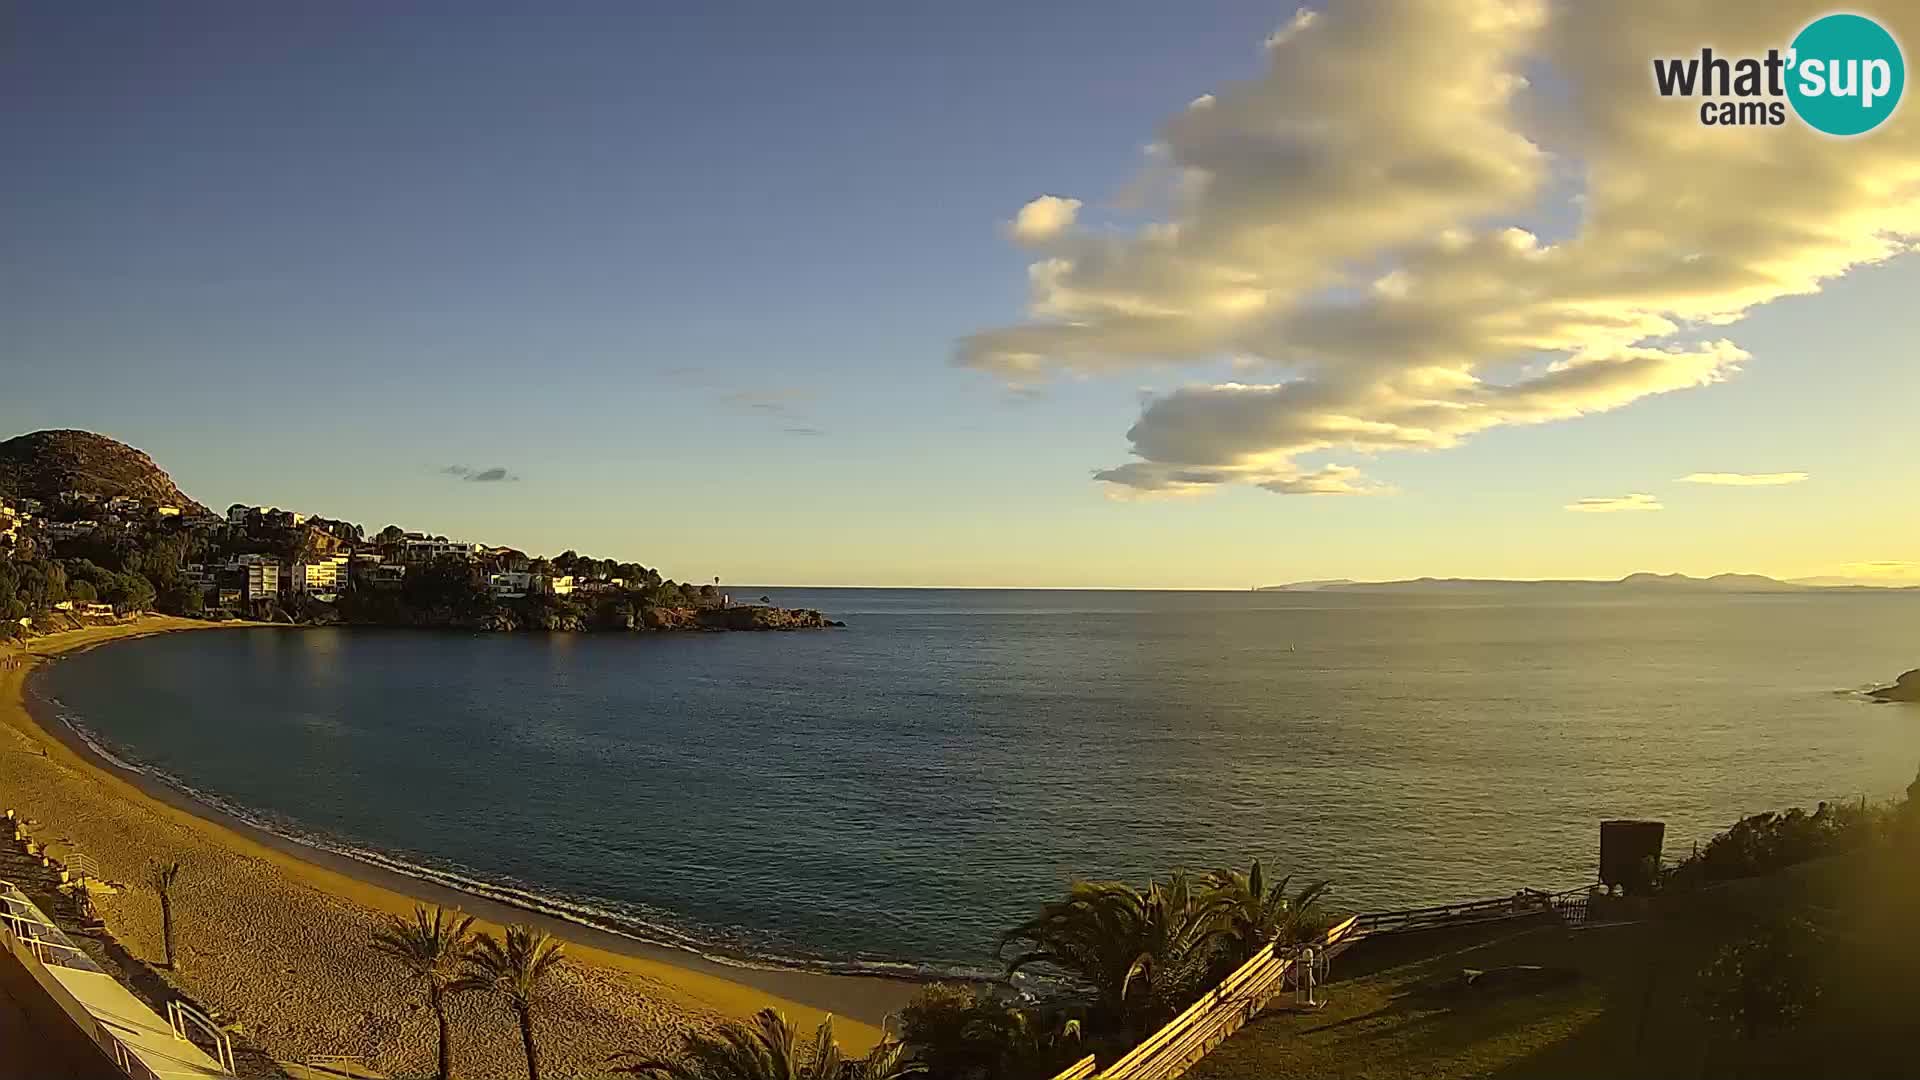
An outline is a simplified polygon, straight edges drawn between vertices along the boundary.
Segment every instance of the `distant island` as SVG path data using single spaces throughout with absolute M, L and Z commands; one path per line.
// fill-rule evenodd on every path
M 150 610 L 214 620 L 240 618 L 289 623 L 440 627 L 485 631 L 575 631 L 784 630 L 840 626 L 817 611 L 739 602 L 717 584 L 678 583 L 639 563 L 589 557 L 570 550 L 550 558 L 390 525 L 369 536 L 359 524 L 270 506 L 234 504 L 221 515 L 190 499 L 148 455 L 106 436 L 80 430 L 48 430 L 0 441 L 0 637 L 20 637 Z
M 1760 575 L 1727 573 L 1701 579 L 1680 574 L 1660 574 L 1641 572 L 1615 580 L 1558 579 L 1522 580 L 1424 577 L 1416 579 L 1380 582 L 1366 582 L 1343 579 L 1305 581 L 1256 588 L 1260 592 L 1360 592 L 1407 593 L 1504 592 L 1559 590 L 1622 592 L 1728 593 L 1733 594 L 1874 591 L 1920 591 L 1920 586 L 1874 586 L 1855 584 L 1831 584 L 1818 580 L 1784 581 Z

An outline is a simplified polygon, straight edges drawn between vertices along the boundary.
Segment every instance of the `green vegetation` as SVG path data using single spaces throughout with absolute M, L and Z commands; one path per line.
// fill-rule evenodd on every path
M 472 916 L 418 905 L 411 920 L 396 916 L 373 935 L 375 948 L 398 959 L 411 977 L 426 985 L 430 1005 L 435 1014 L 438 1035 L 437 1080 L 449 1080 L 452 1075 L 452 1054 L 446 1011 L 446 996 L 459 986 L 472 945 Z
M 900 1013 L 901 1037 L 930 1076 L 946 1080 L 993 1080 L 1050 1077 L 1088 1053 L 1081 1039 L 1081 1021 L 1068 1016 L 1065 1010 L 1018 1006 L 993 988 L 946 983 L 927 987 Z
M 913 1055 L 943 1080 L 1041 1080 L 1089 1052 L 1115 1057 L 1179 1012 L 1266 945 L 1291 946 L 1304 942 L 1329 924 L 1320 904 L 1330 888 L 1324 880 L 1293 890 L 1289 876 L 1272 883 L 1257 860 L 1245 871 L 1227 868 L 1196 875 L 1181 870 L 1141 888 L 1120 882 L 1075 882 L 1064 899 L 1050 904 L 1005 935 L 1000 949 L 1010 975 L 1033 967 L 1063 980 L 1065 995 L 1044 1004 L 1016 1002 L 992 987 L 937 984 L 922 991 L 901 1015 L 902 1038 Z
M 728 1024 L 711 1033 L 699 1032 L 686 1035 L 681 1059 L 671 1060 L 627 1055 L 614 1071 L 650 1077 L 654 1080 L 895 1080 L 924 1073 L 924 1066 L 908 1059 L 902 1043 L 884 1040 L 864 1059 L 848 1059 L 833 1037 L 831 1018 L 819 1025 L 810 1048 L 803 1049 L 796 1026 L 778 1011 L 769 1007 L 748 1021 Z
M 533 1010 L 543 982 L 563 958 L 563 944 L 544 931 L 523 925 L 506 927 L 504 939 L 481 935 L 465 958 L 467 972 L 456 985 L 458 990 L 495 992 L 505 997 L 518 1022 L 522 1039 L 529 1080 L 539 1080 L 538 1058 L 533 1028 Z
M 1667 876 L 1658 896 L 1618 903 L 1598 924 L 1572 929 L 1552 917 L 1366 940 L 1339 962 L 1319 1011 L 1269 1010 L 1186 1074 L 1194 1080 L 1426 1077 L 1841 1077 L 1910 1075 L 1912 1017 L 1920 1014 L 1920 936 L 1913 931 L 1920 905 L 1920 779 L 1904 803 L 1763 815 L 1736 824 Z M 1514 972 L 1529 968 L 1571 977 L 1493 988 L 1463 978 L 1465 971 Z M 1712 856 L 1714 879 L 1695 867 L 1711 850 Z

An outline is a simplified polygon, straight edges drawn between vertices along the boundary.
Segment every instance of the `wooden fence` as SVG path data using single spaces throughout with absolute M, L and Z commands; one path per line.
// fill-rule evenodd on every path
M 1226 1040 L 1287 987 L 1289 975 L 1304 970 L 1301 951 L 1278 952 L 1270 944 L 1178 1016 L 1104 1071 L 1095 1072 L 1095 1058 L 1090 1055 L 1059 1074 L 1054 1080 L 1170 1080 L 1181 1075 L 1195 1062 Z M 1356 918 L 1348 918 L 1311 943 L 1314 967 L 1319 968 L 1325 954 L 1341 949 L 1361 935 Z

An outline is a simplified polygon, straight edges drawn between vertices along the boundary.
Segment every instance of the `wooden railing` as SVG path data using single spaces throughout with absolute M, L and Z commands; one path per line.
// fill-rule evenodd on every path
M 1054 1080 L 1169 1080 L 1180 1075 L 1208 1052 L 1226 1040 L 1286 988 L 1290 973 L 1307 971 L 1303 948 L 1280 953 L 1269 944 L 1212 990 L 1108 1068 L 1095 1074 L 1095 1059 L 1089 1055 L 1057 1076 Z M 1317 968 L 1321 962 L 1319 954 L 1340 948 L 1360 934 L 1356 918 L 1349 918 L 1314 940 L 1308 947 L 1316 954 L 1311 964 Z

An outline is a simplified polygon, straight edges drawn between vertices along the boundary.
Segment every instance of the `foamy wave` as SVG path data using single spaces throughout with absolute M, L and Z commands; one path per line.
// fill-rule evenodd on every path
M 915 980 L 941 979 L 982 980 L 993 978 L 995 973 L 959 965 L 919 964 L 875 958 L 838 959 L 784 954 L 756 949 L 745 943 L 724 943 L 634 912 L 617 910 L 588 899 L 542 892 L 524 884 L 487 879 L 461 869 L 431 865 L 340 840 L 203 789 L 157 767 L 136 763 L 114 752 L 97 734 L 71 714 L 59 713 L 59 718 L 92 752 L 118 768 L 153 779 L 197 802 L 283 840 L 405 876 L 646 944 L 676 949 L 716 963 L 744 969 L 797 970 L 829 974 L 878 976 Z
M 94 754 L 124 771 L 145 775 L 150 775 L 149 769 L 119 756 L 109 749 L 97 734 L 69 714 L 59 713 L 58 717 Z

